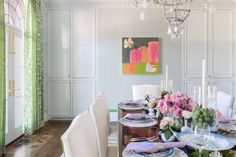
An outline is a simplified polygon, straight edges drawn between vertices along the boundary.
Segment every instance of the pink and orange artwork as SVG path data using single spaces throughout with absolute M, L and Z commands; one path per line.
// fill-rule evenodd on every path
M 124 37 L 123 39 L 122 37 L 122 73 L 125 74 L 158 74 L 159 72 L 159 42 L 158 38 L 139 38 L 135 37 L 135 38 L 128 37 Z

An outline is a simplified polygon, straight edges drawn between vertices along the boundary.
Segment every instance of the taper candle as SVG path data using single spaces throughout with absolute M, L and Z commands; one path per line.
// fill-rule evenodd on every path
M 196 104 L 197 101 L 197 88 L 198 87 L 194 86 L 193 93 L 193 99 Z
M 202 62 L 202 107 L 205 108 L 206 108 L 206 62 L 205 57 Z
M 201 96 L 202 96 L 201 92 L 202 92 L 201 86 L 199 86 L 198 89 L 198 105 L 201 105 L 202 102 L 200 101 L 202 101 Z
M 165 79 L 166 86 L 166 90 L 168 91 L 168 65 L 166 65 L 166 79 L 165 77 L 166 81 Z

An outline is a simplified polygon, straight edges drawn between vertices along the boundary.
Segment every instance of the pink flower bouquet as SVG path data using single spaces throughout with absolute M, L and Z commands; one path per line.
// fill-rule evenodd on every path
M 158 103 L 157 108 L 162 115 L 164 116 L 168 116 L 179 119 L 183 117 L 183 111 L 187 111 L 192 112 L 193 107 L 193 103 L 191 98 L 187 96 L 187 95 L 180 92 L 176 92 L 178 93 L 168 94 L 166 94 L 163 99 L 160 99 Z

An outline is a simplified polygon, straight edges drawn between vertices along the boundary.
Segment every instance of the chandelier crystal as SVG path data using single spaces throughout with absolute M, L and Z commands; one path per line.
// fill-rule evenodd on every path
M 177 40 L 183 35 L 184 23 L 190 13 L 190 4 L 192 0 L 135 0 L 134 3 L 135 6 L 139 8 L 146 9 L 146 8 L 151 6 L 152 7 L 158 5 L 162 6 L 163 10 L 163 13 L 164 17 L 168 24 L 168 29 L 167 34 L 170 35 L 172 40 Z M 144 17 L 143 14 L 142 17 Z

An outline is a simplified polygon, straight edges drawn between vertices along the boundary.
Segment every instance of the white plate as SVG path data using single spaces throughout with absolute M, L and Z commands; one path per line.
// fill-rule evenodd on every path
M 152 118 L 148 119 L 138 120 L 131 120 L 124 117 L 120 119 L 119 122 L 123 125 L 128 127 L 139 128 L 151 127 L 157 124 L 157 120 Z
M 232 140 L 227 137 L 223 136 L 218 134 L 210 133 L 208 137 L 209 139 L 208 145 L 203 148 L 205 150 L 213 151 L 218 150 L 216 151 L 226 150 L 230 149 L 234 147 L 234 144 Z M 191 133 L 185 132 L 179 132 L 181 133 L 177 133 L 176 137 L 179 141 L 184 142 L 189 146 L 194 148 L 198 148 L 192 141 L 192 140 L 194 137 L 195 136 Z
M 149 156 L 145 156 L 144 154 L 140 154 L 136 153 L 133 151 L 128 151 L 124 150 L 122 154 L 123 157 L 160 157 L 160 155 L 156 156 L 158 155 L 153 154 L 149 154 Z M 164 157 L 188 157 L 188 155 L 183 151 L 177 148 L 174 148 L 173 152 L 174 150 L 174 152 Z
M 145 106 L 144 105 L 133 102 L 125 102 L 127 103 L 123 103 L 119 105 L 119 109 L 120 108 L 124 110 L 128 110 L 130 111 L 137 110 L 141 110 L 145 108 Z

